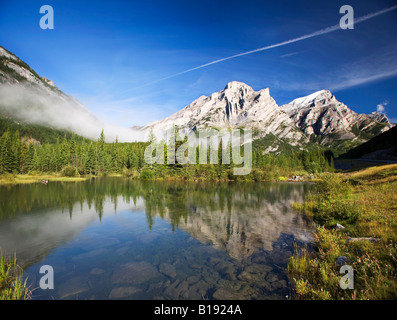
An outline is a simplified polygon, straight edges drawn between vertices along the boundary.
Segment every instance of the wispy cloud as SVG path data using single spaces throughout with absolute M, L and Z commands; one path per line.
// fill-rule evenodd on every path
M 294 43 L 326 34 L 337 31 L 341 29 L 339 24 L 337 24 L 332 26 L 292 39 L 274 44 L 252 50 L 244 52 L 223 58 L 212 61 L 208 63 L 204 64 L 176 73 L 170 75 L 156 80 L 138 87 L 138 88 L 153 84 L 169 79 L 200 69 L 229 60 L 259 52 L 260 52 Z M 376 12 L 365 15 L 354 19 L 354 23 L 355 25 L 397 9 L 397 5 L 391 7 L 380 10 Z
M 291 91 L 305 91 L 309 92 L 324 89 L 330 90 L 334 92 L 345 90 L 354 87 L 383 80 L 397 76 L 397 45 L 390 45 L 387 47 L 379 48 L 373 53 L 363 58 L 351 62 L 347 62 L 343 65 L 338 67 L 332 68 L 327 72 L 310 76 L 310 81 L 297 81 L 294 79 L 288 79 L 280 84 L 283 89 Z
M 333 81 L 333 83 L 326 87 L 333 91 L 339 91 L 351 88 L 356 86 L 363 85 L 369 83 L 380 81 L 397 76 L 397 69 L 393 70 L 385 70 L 380 72 L 372 73 L 371 70 L 366 70 L 367 72 L 360 73 L 355 75 L 353 74 L 343 77 L 339 83 L 336 82 L 337 78 Z
M 294 56 L 299 54 L 303 52 L 299 51 L 298 52 L 294 52 L 285 54 L 280 56 L 280 58 L 284 58 Z

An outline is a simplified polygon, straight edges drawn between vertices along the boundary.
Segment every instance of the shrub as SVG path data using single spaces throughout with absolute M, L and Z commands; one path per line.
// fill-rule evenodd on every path
M 146 180 L 152 180 L 154 177 L 154 171 L 152 169 L 146 168 L 142 170 L 140 174 L 141 179 Z
M 316 190 L 318 195 L 325 199 L 338 198 L 342 197 L 346 197 L 350 194 L 352 189 L 349 183 L 343 179 L 342 175 L 326 173 L 319 175 L 319 179 L 316 185 Z
M 253 168 L 251 172 L 252 178 L 253 176 L 254 181 L 263 181 L 264 179 L 264 174 L 262 170 L 255 168 Z
M 129 169 L 125 167 L 122 170 L 122 176 L 128 178 L 133 178 L 133 179 L 138 177 L 139 176 L 138 172 L 134 169 Z
M 62 170 L 62 175 L 66 177 L 75 177 L 77 175 L 77 171 L 75 167 L 71 165 L 69 165 L 65 166 Z

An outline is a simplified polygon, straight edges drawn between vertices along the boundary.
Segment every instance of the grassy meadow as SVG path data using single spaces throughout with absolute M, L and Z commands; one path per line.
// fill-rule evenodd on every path
M 321 174 L 317 186 L 316 191 L 309 195 L 305 202 L 294 204 L 295 209 L 300 210 L 312 218 L 314 237 L 314 248 L 299 250 L 290 260 L 288 269 L 298 299 L 358 299 L 397 299 L 397 164 L 366 168 L 355 172 L 343 173 Z M 354 272 L 354 289 L 341 289 L 340 281 L 343 274 L 339 273 L 342 259 L 348 265 L 352 265 Z
M 9 173 L 7 174 L 0 175 L 0 185 L 26 184 L 33 183 L 38 183 L 44 181 L 42 180 L 53 181 L 51 182 L 57 181 L 70 182 L 83 181 L 88 179 L 91 177 L 66 177 L 58 173 L 46 174 L 42 173 L 18 174 L 11 174 Z

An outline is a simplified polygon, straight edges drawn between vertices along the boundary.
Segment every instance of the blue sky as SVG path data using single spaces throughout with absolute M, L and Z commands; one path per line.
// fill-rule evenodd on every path
M 119 1 L 33 0 L 0 0 L 0 44 L 29 64 L 37 73 L 50 79 L 64 92 L 76 97 L 101 119 L 124 126 L 140 125 L 169 116 L 202 95 L 207 95 L 223 89 L 228 82 L 233 80 L 245 82 L 256 90 L 270 87 L 270 93 L 280 106 L 298 97 L 323 89 L 331 90 L 338 100 L 346 104 L 356 112 L 367 113 L 377 110 L 382 110 L 397 123 L 397 9 L 358 24 L 351 30 L 341 30 L 228 60 L 160 81 L 158 80 L 210 62 L 244 52 L 294 39 L 337 24 L 342 16 L 339 12 L 341 5 L 351 4 L 356 18 L 396 5 L 396 0 L 350 1 L 315 1 L 309 0 L 247 1 L 185 1 Z M 41 6 L 48 4 L 54 8 L 54 30 L 42 30 L 39 25 Z

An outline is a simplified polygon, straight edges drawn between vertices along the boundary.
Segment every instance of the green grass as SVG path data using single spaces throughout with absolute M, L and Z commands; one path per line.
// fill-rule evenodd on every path
M 22 278 L 22 269 L 17 265 L 17 261 L 15 255 L 13 259 L 8 259 L 4 257 L 2 252 L 0 252 L 0 300 L 25 300 L 30 299 L 31 293 L 27 285 L 27 280 L 23 281 Z
M 397 299 L 397 195 L 395 191 L 397 187 L 397 165 L 382 166 L 370 168 L 347 174 L 329 174 L 320 176 L 316 191 L 309 196 L 304 203 L 297 203 L 292 206 L 297 210 L 303 211 L 312 218 L 315 248 L 311 251 L 307 249 L 298 250 L 290 260 L 288 270 L 295 289 L 296 297 L 302 299 Z M 348 258 L 347 264 L 352 265 L 354 272 L 354 289 L 340 289 L 339 282 L 341 277 L 336 260 L 340 255 Z M 337 223 L 342 224 L 345 228 L 340 230 L 335 227 Z
M 8 173 L 6 174 L 0 175 L 0 185 L 28 184 L 33 183 L 39 183 L 43 180 L 47 180 L 50 182 L 58 181 L 65 182 L 72 182 L 85 181 L 91 177 L 67 177 L 63 176 L 59 173 L 49 174 L 40 173 L 30 174 L 12 174 Z

